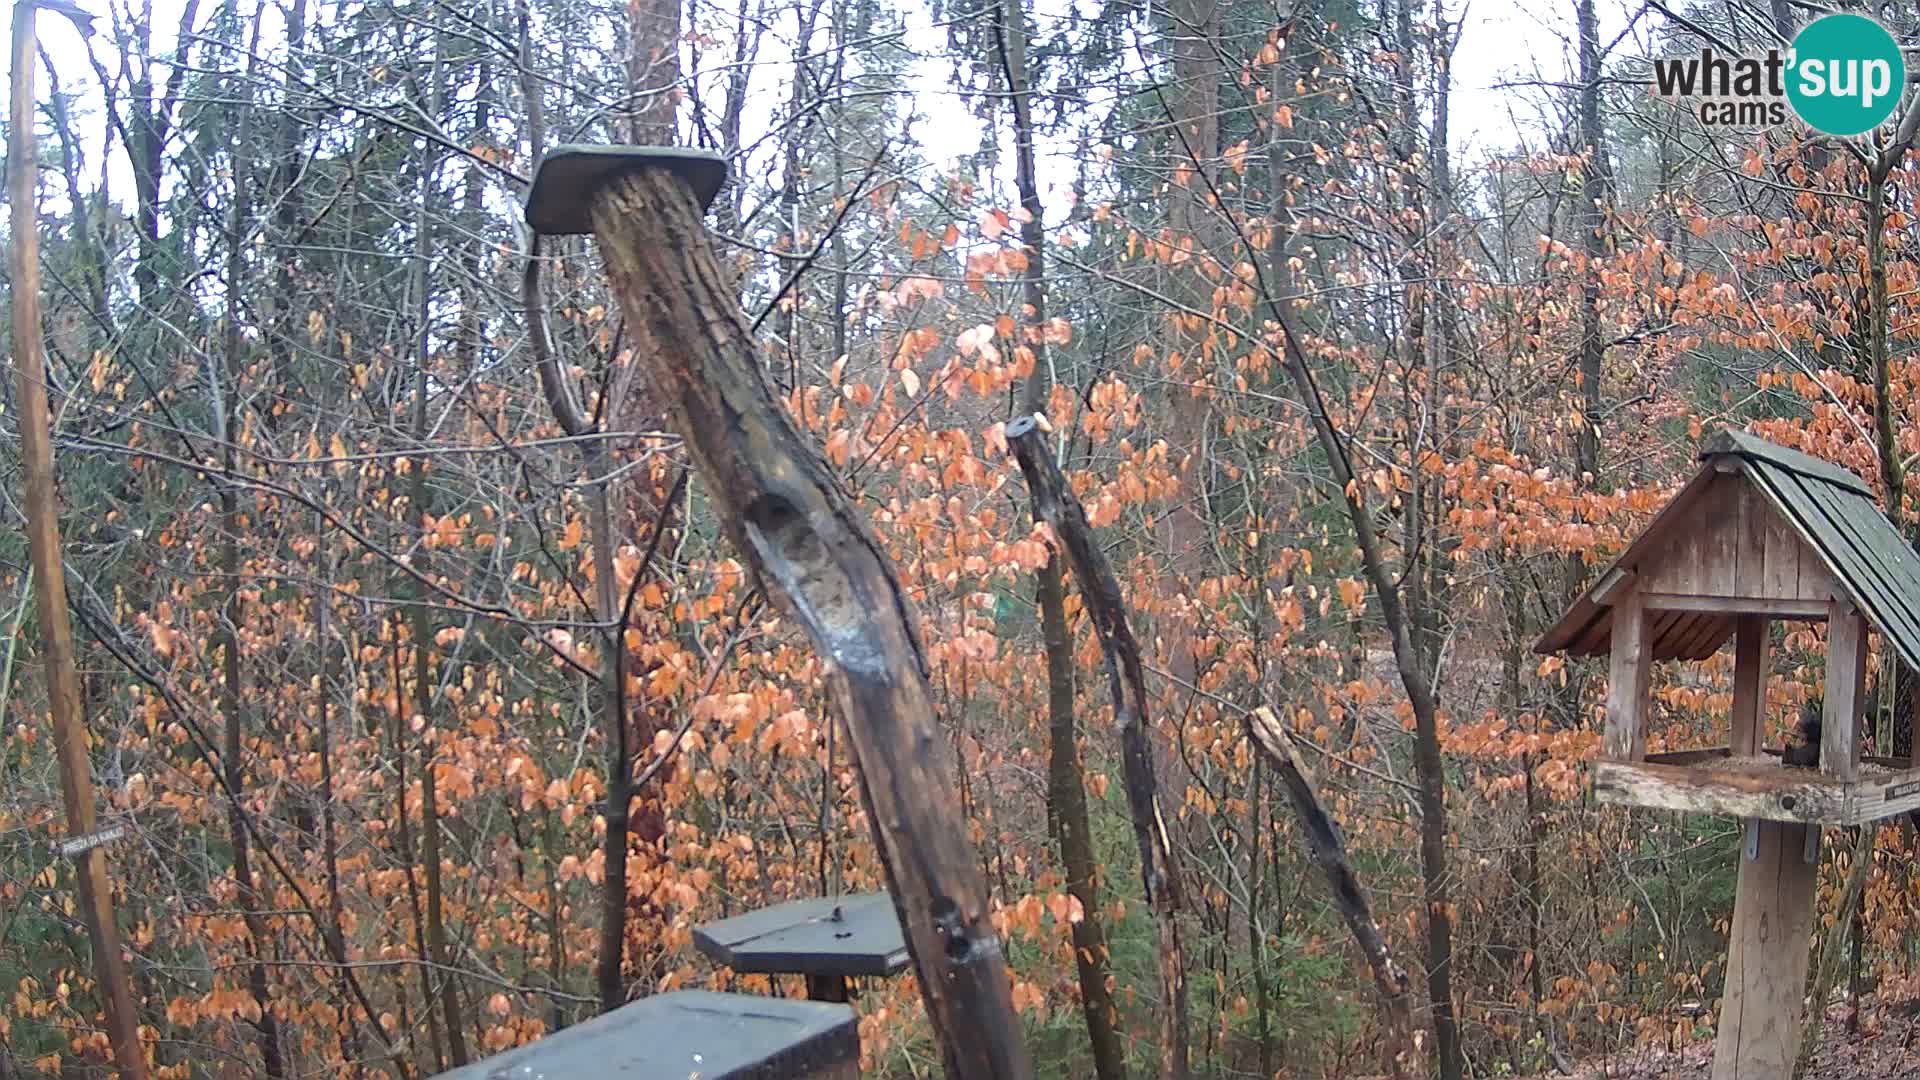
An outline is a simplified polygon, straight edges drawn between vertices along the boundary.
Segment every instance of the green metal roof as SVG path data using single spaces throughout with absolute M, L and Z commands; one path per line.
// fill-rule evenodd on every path
M 1744 433 L 1727 431 L 1709 440 L 1701 449 L 1702 459 L 1731 454 L 1740 460 L 1741 469 L 1814 550 L 1855 605 L 1910 666 L 1920 667 L 1920 559 L 1887 517 L 1874 504 L 1870 487 L 1857 476 L 1833 464 Z

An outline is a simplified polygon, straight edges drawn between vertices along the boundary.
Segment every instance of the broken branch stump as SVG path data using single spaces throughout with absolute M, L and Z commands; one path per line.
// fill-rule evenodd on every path
M 694 152 L 637 148 L 555 148 L 537 170 L 526 211 L 529 222 L 550 232 L 593 228 L 633 343 L 635 361 L 708 484 L 722 527 L 770 599 L 805 629 L 821 657 L 861 767 L 863 792 L 932 1026 L 950 1077 L 1024 1079 L 1033 1071 L 1015 1012 L 1004 951 L 989 919 L 985 886 L 960 813 L 948 741 L 936 725 L 913 613 L 886 555 L 810 439 L 802 434 L 768 387 L 747 325 L 703 223 L 703 209 L 725 175 L 719 158 Z
M 1395 1078 L 1420 1074 L 1412 1026 L 1408 976 L 1396 961 L 1372 913 L 1368 896 L 1350 862 L 1341 830 L 1320 799 L 1310 772 L 1289 733 L 1277 715 L 1263 705 L 1247 716 L 1247 728 L 1254 744 L 1278 773 L 1292 803 L 1315 860 L 1325 874 L 1336 905 L 1367 960 L 1388 1018 L 1388 1052 Z
M 1188 1062 L 1184 952 L 1179 928 L 1180 878 L 1157 794 L 1157 781 L 1148 734 L 1148 703 L 1139 648 L 1131 629 L 1118 580 L 1095 540 L 1084 511 L 1051 454 L 1037 413 L 1008 421 L 1004 432 L 1029 487 L 1035 517 L 1047 523 L 1064 550 L 1101 643 L 1122 746 L 1124 781 L 1140 856 L 1145 895 L 1157 920 L 1163 989 L 1160 1074 L 1164 1078 L 1187 1076 Z

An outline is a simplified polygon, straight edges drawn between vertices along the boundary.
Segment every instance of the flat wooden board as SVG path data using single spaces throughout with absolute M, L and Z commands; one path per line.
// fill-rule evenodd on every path
M 1761 757 L 1731 757 L 1725 747 L 1650 756 L 1645 762 L 1601 761 L 1594 768 L 1594 790 L 1601 802 L 1745 818 L 1842 826 L 1865 824 L 1904 814 L 1920 807 L 1920 769 L 1890 770 L 1876 763 L 1862 762 L 1857 780 L 1840 780 L 1815 770 L 1784 766 L 1771 748 Z
M 698 1077 L 702 1080 L 853 1080 L 857 1075 L 859 1051 L 857 1017 L 848 1005 L 813 1001 L 700 991 L 684 991 L 644 998 L 521 1047 L 440 1075 L 440 1080 L 491 1080 L 495 1078 L 586 1077 L 649 1080 Z
M 884 891 L 795 901 L 751 912 L 695 928 L 693 941 L 703 954 L 742 973 L 793 974 L 824 976 L 890 976 L 904 969 L 910 959 L 891 896 Z

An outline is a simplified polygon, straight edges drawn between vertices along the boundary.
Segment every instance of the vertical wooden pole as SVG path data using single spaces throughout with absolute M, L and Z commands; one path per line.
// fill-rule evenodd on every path
M 12 261 L 11 317 L 20 413 L 18 419 L 25 483 L 25 507 L 37 615 L 42 631 L 49 704 L 56 742 L 69 836 L 79 839 L 97 831 L 91 774 L 64 577 L 50 441 L 51 423 L 41 331 L 34 132 L 35 7 L 32 0 L 20 0 L 14 5 L 9 147 Z M 126 969 L 118 939 L 104 845 L 94 844 L 74 856 L 80 911 L 89 936 L 113 1056 L 121 1077 L 143 1080 L 147 1074 Z
M 1818 860 L 1807 861 L 1807 831 L 1819 826 L 1769 821 L 1748 822 L 1748 828 L 1758 830 L 1758 856 L 1750 859 L 1742 846 L 1725 989 L 1720 1015 L 1712 1080 L 1779 1080 L 1790 1075 L 1799 1041 L 1813 920 Z
M 1637 762 L 1645 757 L 1645 723 L 1652 652 L 1645 610 L 1638 590 L 1631 590 L 1615 603 L 1612 618 L 1609 682 L 1603 753 L 1608 760 Z
M 1759 615 L 1743 615 L 1738 617 L 1736 632 L 1736 663 L 1734 677 L 1730 732 L 1730 749 L 1733 757 L 1754 757 L 1760 753 L 1768 666 L 1767 617 Z
M 1866 653 L 1866 628 L 1864 618 L 1847 600 L 1836 597 L 1830 601 L 1828 624 L 1828 646 L 1820 762 L 1822 771 L 1843 781 L 1857 778 L 1859 749 L 1857 735 L 1863 693 Z

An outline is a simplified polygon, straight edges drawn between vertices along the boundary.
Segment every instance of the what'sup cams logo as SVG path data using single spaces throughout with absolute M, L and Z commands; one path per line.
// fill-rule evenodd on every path
M 1655 59 L 1653 92 L 1660 98 L 1686 101 L 1703 124 L 1714 126 L 1760 126 L 1786 123 L 1789 109 L 1814 130 L 1848 138 L 1869 132 L 1893 116 L 1907 79 L 1907 67 L 1895 37 L 1878 22 L 1860 15 L 1834 13 L 1814 20 L 1801 29 L 1788 49 L 1770 48 L 1761 56 L 1728 57 L 1704 47 L 1699 54 Z

